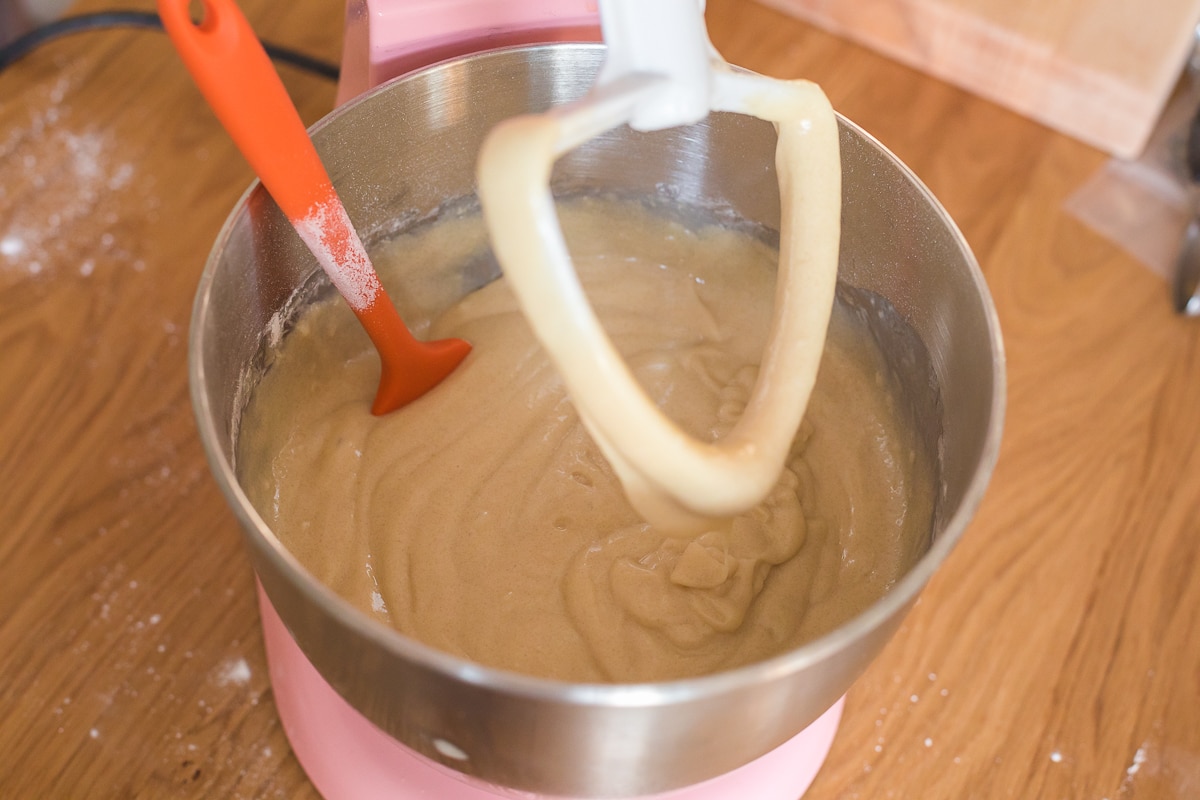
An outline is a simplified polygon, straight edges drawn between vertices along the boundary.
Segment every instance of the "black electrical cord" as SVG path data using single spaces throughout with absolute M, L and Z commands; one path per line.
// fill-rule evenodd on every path
M 37 28 L 23 35 L 7 45 L 0 47 L 0 72 L 44 43 L 68 35 L 88 31 L 119 27 L 164 30 L 157 13 L 132 11 L 111 11 L 78 15 L 63 18 Z M 338 66 L 283 47 L 263 42 L 263 47 L 272 59 L 336 81 L 340 72 Z

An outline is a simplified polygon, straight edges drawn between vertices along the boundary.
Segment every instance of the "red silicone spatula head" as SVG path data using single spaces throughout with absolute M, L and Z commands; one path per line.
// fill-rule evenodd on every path
M 426 342 L 415 339 L 399 316 L 382 285 L 291 100 L 255 34 L 233 0 L 203 0 L 204 16 L 197 24 L 189 16 L 189 0 L 158 0 L 158 12 L 169 36 L 206 100 L 264 185 L 353 310 L 378 351 L 382 366 L 380 384 L 371 410 L 375 414 L 389 413 L 426 393 L 453 371 L 470 350 L 470 344 L 457 338 Z

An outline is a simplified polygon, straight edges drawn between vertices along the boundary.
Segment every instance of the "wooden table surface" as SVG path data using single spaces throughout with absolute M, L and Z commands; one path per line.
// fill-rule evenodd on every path
M 771 75 L 810 77 L 822 83 L 837 108 L 881 139 L 923 178 L 956 218 L 978 255 L 998 305 L 1009 358 L 1009 411 L 1000 463 L 976 521 L 890 645 L 850 692 L 840 733 L 809 798 L 1200 798 L 1200 454 L 1200 323 L 1174 317 L 1164 282 L 1064 212 L 1064 200 L 1104 162 L 1103 154 L 1001 109 L 747 0 L 709 0 L 710 33 L 728 60 Z M 253 587 L 236 524 L 208 472 L 193 424 L 186 384 L 186 337 L 192 298 L 209 246 L 252 174 L 208 111 L 161 33 L 124 30 L 76 35 L 50 44 L 0 73 L 0 520 L 0 798 L 226 797 L 315 797 L 281 730 L 269 687 Z M 342 0 L 245 1 L 243 6 L 262 37 L 332 61 L 340 52 Z M 334 83 L 284 66 L 283 77 L 308 123 L 332 108 Z

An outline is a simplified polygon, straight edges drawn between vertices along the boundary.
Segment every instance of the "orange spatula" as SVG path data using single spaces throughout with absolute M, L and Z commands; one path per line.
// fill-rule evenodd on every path
M 443 380 L 467 355 L 471 346 L 460 338 L 424 342 L 415 338 L 403 322 L 384 289 L 287 92 L 247 20 L 232 0 L 203 0 L 204 17 L 195 24 L 189 14 L 189 0 L 158 0 L 158 11 L 167 33 L 208 103 L 269 192 L 357 316 L 379 353 L 382 367 L 380 383 L 371 410 L 380 416 L 419 398 Z

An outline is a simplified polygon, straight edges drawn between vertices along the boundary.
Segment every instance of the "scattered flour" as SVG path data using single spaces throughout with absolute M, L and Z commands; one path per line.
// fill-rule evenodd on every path
M 111 210 L 123 201 L 119 194 L 136 192 L 135 203 L 144 213 L 143 222 L 154 217 L 159 201 L 152 191 L 153 176 L 138 176 L 135 163 L 138 154 L 116 139 L 112 131 L 96 127 L 76 131 L 71 125 L 71 105 L 66 100 L 76 76 L 69 67 L 52 83 L 31 88 L 20 96 L 27 113 L 26 123 L 0 131 L 0 164 L 4 164 L 4 178 L 0 182 L 0 275 L 48 278 L 68 272 L 84 277 L 92 276 L 100 264 L 123 263 L 136 267 L 138 236 L 131 231 L 121 232 L 121 219 Z

